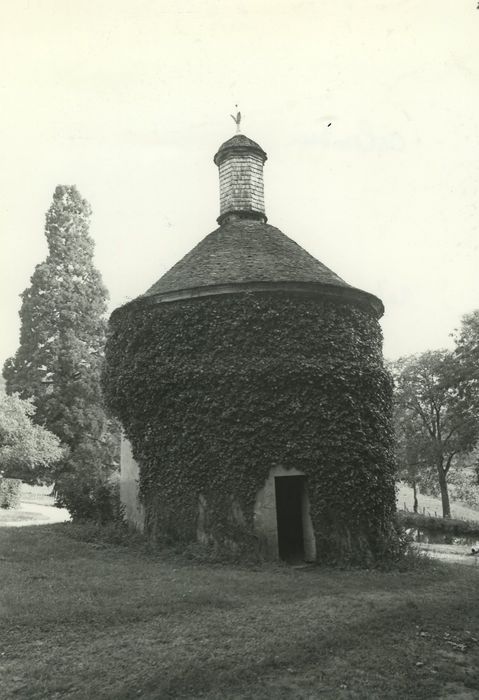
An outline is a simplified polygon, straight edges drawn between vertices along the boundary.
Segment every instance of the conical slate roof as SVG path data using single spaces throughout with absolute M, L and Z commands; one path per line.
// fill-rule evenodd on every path
M 162 277 L 145 294 L 152 295 L 184 289 L 213 285 L 252 282 L 276 282 L 280 281 L 299 282 L 315 282 L 349 287 L 342 279 L 275 227 L 253 220 L 240 220 L 227 223 L 208 235 Z
M 145 297 L 162 301 L 171 301 L 182 298 L 246 291 L 274 291 L 282 289 L 305 292 L 319 292 L 325 295 L 359 301 L 368 305 L 380 316 L 383 311 L 382 302 L 372 295 L 352 287 L 277 228 L 259 221 L 247 219 L 240 219 L 227 222 L 208 235 L 154 284 L 138 301 Z

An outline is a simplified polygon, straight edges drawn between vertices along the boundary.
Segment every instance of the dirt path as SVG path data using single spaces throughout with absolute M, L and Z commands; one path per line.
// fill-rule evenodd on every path
M 0 509 L 0 527 L 17 527 L 46 524 L 63 522 L 71 519 L 67 509 L 33 503 L 28 503 L 22 502 L 17 509 L 7 510 Z

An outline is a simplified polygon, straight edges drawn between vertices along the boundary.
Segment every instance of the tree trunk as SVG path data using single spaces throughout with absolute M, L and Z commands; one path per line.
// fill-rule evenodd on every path
M 412 483 L 413 492 L 414 500 L 413 509 L 414 513 L 418 514 L 418 508 L 417 489 L 417 485 L 415 480 L 413 480 Z
M 442 463 L 437 465 L 438 474 L 441 493 L 442 506 L 443 514 L 443 518 L 450 518 L 451 516 L 448 489 L 446 474 L 444 471 Z

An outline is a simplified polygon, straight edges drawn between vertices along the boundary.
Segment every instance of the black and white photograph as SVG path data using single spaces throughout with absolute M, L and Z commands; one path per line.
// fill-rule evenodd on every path
M 0 0 L 0 700 L 479 700 L 479 4 L 470 0 Z

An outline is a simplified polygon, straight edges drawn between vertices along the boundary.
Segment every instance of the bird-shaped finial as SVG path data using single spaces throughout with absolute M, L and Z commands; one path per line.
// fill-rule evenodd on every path
M 241 113 L 242 112 L 238 111 L 237 112 L 236 116 L 232 115 L 230 115 L 236 124 L 236 133 L 240 133 Z M 238 108 L 238 106 L 236 103 L 235 107 Z

